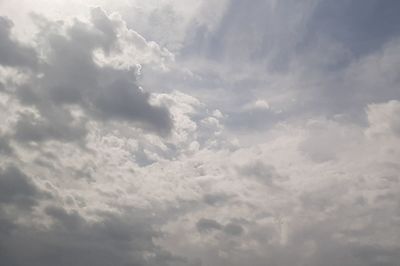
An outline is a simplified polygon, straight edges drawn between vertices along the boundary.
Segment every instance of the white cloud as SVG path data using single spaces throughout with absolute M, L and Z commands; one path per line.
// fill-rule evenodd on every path
M 373 104 L 369 105 L 367 111 L 367 115 L 368 121 L 371 125 L 367 132 L 368 135 L 380 137 L 400 136 L 400 102 L 396 100 L 393 100 L 386 103 L 377 104 Z

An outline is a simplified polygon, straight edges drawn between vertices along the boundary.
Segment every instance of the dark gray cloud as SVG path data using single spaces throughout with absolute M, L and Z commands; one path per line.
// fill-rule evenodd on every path
M 4 17 L 0 17 L 0 64 L 5 66 L 16 67 L 34 67 L 37 63 L 36 51 L 32 48 L 17 41 L 12 38 L 11 34 L 11 30 L 13 26 L 13 22 L 9 19 Z
M 14 229 L 1 237 L 0 244 L 1 263 L 5 265 L 14 265 L 18 266 L 29 265 L 41 266 L 54 265 L 105 265 L 180 265 L 184 264 L 185 260 L 166 251 L 155 245 L 153 240 L 161 236 L 152 226 L 151 218 L 144 213 L 138 212 L 134 215 L 120 215 L 104 214 L 99 222 L 90 222 L 84 219 L 79 213 L 72 211 L 67 211 L 61 207 L 49 206 L 45 211 L 53 224 L 47 228 L 38 228 L 14 224 Z
M 131 211 L 125 210 L 122 215 L 105 212 L 98 212 L 99 220 L 89 221 L 76 210 L 67 210 L 61 205 L 57 205 L 57 201 L 44 208 L 42 215 L 31 207 L 46 203 L 46 193 L 37 187 L 28 176 L 15 167 L 10 166 L 0 171 L 0 264 L 20 266 L 29 265 L 45 266 L 50 265 L 150 265 L 184 265 L 186 260 L 163 249 L 154 243 L 154 239 L 162 237 L 162 233 L 153 227 L 159 222 L 148 211 L 140 210 Z M 31 223 L 18 223 L 22 219 L 33 219 L 31 217 L 51 223 L 46 226 Z M 14 206 L 18 209 L 7 209 L 7 206 Z
M 203 200 L 206 204 L 214 206 L 221 205 L 225 204 L 232 196 L 222 193 L 207 193 L 203 195 Z
M 238 224 L 234 223 L 227 223 L 224 228 L 224 232 L 229 235 L 236 236 L 240 236 L 243 232 L 244 230 L 242 226 Z
M 0 169 L 0 204 L 10 204 L 29 208 L 33 206 L 37 203 L 37 199 L 42 195 L 37 188 L 27 176 L 17 168 L 13 166 L 9 166 L 4 169 Z
M 13 84 L 13 88 L 8 88 L 9 84 L 2 84 L 6 96 L 14 101 L 16 97 L 24 107 L 31 107 L 16 112 L 12 125 L 0 140 L 0 151 L 2 158 L 12 153 L 11 141 L 20 147 L 24 143 L 33 142 L 40 143 L 52 140 L 63 142 L 83 141 L 88 132 L 88 120 L 93 119 L 104 124 L 119 122 L 131 124 L 164 135 L 169 133 L 172 128 L 172 120 L 166 107 L 151 105 L 150 100 L 151 94 L 139 87 L 136 78 L 136 68 L 120 69 L 107 65 L 101 66 L 94 61 L 93 53 L 97 50 L 102 50 L 107 57 L 120 51 L 117 32 L 121 21 L 111 20 L 99 7 L 91 11 L 91 19 L 89 23 L 76 20 L 69 26 L 47 20 L 37 15 L 33 16 L 40 30 L 35 37 L 37 51 L 11 38 L 12 21 L 1 17 L 0 24 L 0 65 L 9 67 L 29 69 L 27 82 Z M 48 205 L 49 194 L 36 186 L 31 177 L 25 174 L 16 167 L 7 167 L 0 172 L 0 265 L 7 265 L 128 265 L 185 265 L 186 261 L 156 245 L 153 240 L 163 236 L 155 227 L 155 219 L 151 215 L 151 211 L 135 210 L 134 212 L 127 210 L 120 215 L 101 212 L 97 221 L 90 221 L 76 210 L 67 210 L 64 205 L 56 200 Z M 59 171 L 46 161 L 34 160 L 37 164 L 51 171 L 57 181 Z M 41 55 L 40 61 L 35 57 L 39 50 Z M 57 161 L 66 159 L 57 156 Z M 81 116 L 76 116 L 74 112 L 78 111 Z M 32 163 L 26 163 L 29 170 Z M 36 222 L 23 222 L 35 219 Z
M 149 104 L 149 94 L 142 92 L 132 80 L 122 79 L 109 84 L 109 87 L 99 89 L 101 90 L 95 97 L 95 103 L 96 109 L 92 111 L 97 115 L 106 119 L 124 119 L 130 121 L 138 121 L 161 133 L 167 133 L 171 128 L 171 122 L 167 108 L 153 106 Z
M 201 218 L 196 224 L 196 227 L 199 232 L 210 232 L 214 230 L 220 231 L 223 227 L 221 224 L 216 221 L 212 219 Z
M 14 129 L 15 131 L 15 139 L 20 142 L 27 142 L 31 141 L 36 142 L 40 142 L 48 140 L 71 141 L 78 140 L 85 136 L 86 132 L 84 123 L 79 123 L 75 125 L 71 121 L 72 119 L 67 112 L 58 112 L 58 115 L 55 113 L 48 114 L 49 120 L 40 119 L 31 114 L 27 113 L 22 113 Z
M 92 22 L 95 27 L 96 28 L 102 32 L 103 32 L 103 46 L 106 52 L 109 53 L 111 49 L 115 46 L 115 42 L 117 39 L 116 24 L 111 21 L 100 7 L 97 7 L 92 9 L 91 14 Z
M 260 161 L 256 161 L 248 164 L 238 168 L 238 172 L 243 175 L 246 176 L 255 178 L 258 182 L 262 183 L 269 186 L 275 186 L 279 184 L 279 183 L 288 179 L 287 177 L 282 175 L 278 173 L 274 166 L 263 163 L 265 162 Z
M 51 139 L 62 141 L 72 141 L 82 139 L 86 134 L 86 120 L 83 116 L 78 120 L 72 116 L 71 109 L 77 106 L 81 108 L 86 115 L 101 121 L 126 121 L 160 134 L 168 134 L 172 127 L 172 121 L 168 110 L 164 107 L 150 104 L 150 94 L 139 88 L 136 79 L 136 69 L 118 69 L 111 66 L 100 66 L 94 61 L 93 54 L 97 49 L 101 49 L 107 56 L 119 51 L 117 40 L 118 23 L 108 18 L 106 14 L 99 8 L 92 9 L 90 24 L 77 21 L 64 29 L 60 25 L 36 16 L 36 21 L 40 28 L 38 35 L 38 45 L 44 55 L 38 67 L 36 76 L 31 76 L 28 84 L 23 85 L 17 88 L 16 95 L 24 105 L 34 106 L 40 113 L 40 117 L 33 117 L 26 113 L 22 113 L 16 127 L 16 136 L 18 140 L 39 142 Z M 18 42 L 12 43 L 8 38 L 9 21 L 3 18 L 2 25 L 5 42 L 15 49 L 31 51 L 35 55 L 34 50 L 22 47 Z M 17 60 L 13 65 L 32 66 L 30 62 L 21 59 L 4 48 L 4 53 Z M 12 64 L 5 57 L 3 65 L 8 65 Z
M 10 143 L 9 137 L 7 136 L 1 136 L 0 134 L 0 156 L 3 155 L 9 155 L 13 153 L 13 149 Z
M 209 233 L 213 231 L 220 231 L 224 232 L 227 236 L 241 236 L 244 231 L 243 227 L 239 224 L 232 222 L 230 222 L 225 225 L 222 224 L 212 219 L 202 218 L 196 222 L 196 227 L 199 233 Z

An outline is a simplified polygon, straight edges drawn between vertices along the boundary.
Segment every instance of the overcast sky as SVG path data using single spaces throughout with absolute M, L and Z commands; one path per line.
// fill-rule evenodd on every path
M 396 0 L 135 0 L 0 0 L 0 266 L 307 266 L 399 266 L 400 257 L 400 1 Z

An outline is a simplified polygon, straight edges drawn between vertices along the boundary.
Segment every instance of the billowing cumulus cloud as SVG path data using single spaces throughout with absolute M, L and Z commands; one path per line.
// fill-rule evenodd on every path
M 399 4 L 395 1 L 273 1 L 267 0 L 245 1 L 111 1 L 89 0 L 86 7 L 79 1 L 14 1 L 2 0 L 0 8 L 0 265 L 86 265 L 217 266 L 306 265 L 357 266 L 398 265 L 400 250 L 400 151 L 399 36 L 398 18 Z
M 40 30 L 37 35 L 39 48 L 42 54 L 38 69 L 31 69 L 33 75 L 22 85 L 16 88 L 15 94 L 23 105 L 32 106 L 39 116 L 27 112 L 21 113 L 16 126 L 16 137 L 22 141 L 41 141 L 52 139 L 72 141 L 86 136 L 86 116 L 100 120 L 104 121 L 113 120 L 118 120 L 139 123 L 144 127 L 159 133 L 168 133 L 172 126 L 172 121 L 167 109 L 160 106 L 155 106 L 150 103 L 150 94 L 139 87 L 136 80 L 137 70 L 133 61 L 127 69 L 121 69 L 106 65 L 100 66 L 95 62 L 94 53 L 99 49 L 107 56 L 126 48 L 120 47 L 117 38 L 119 27 L 125 27 L 121 21 L 111 19 L 99 8 L 94 8 L 91 13 L 90 22 L 86 23 L 76 20 L 69 25 L 63 26 L 40 17 L 35 17 Z M 30 64 L 27 57 L 28 48 L 12 45 L 11 40 L 6 39 L 4 43 L 10 42 L 9 47 L 14 50 L 4 52 L 19 62 L 12 62 L 4 57 L 4 65 L 14 66 L 19 64 L 29 68 Z M 85 116 L 75 117 L 72 113 L 77 106 Z M 5 25 L 8 33 L 4 38 L 9 38 L 9 25 Z M 149 45 L 145 43 L 136 43 L 130 45 Z M 20 58 L 11 53 L 21 53 Z M 32 50 L 32 58 L 38 60 Z M 3 18 L 5 24 L 8 21 Z
M 15 215 L 9 208 L 13 206 L 21 208 L 38 204 L 40 192 L 38 188 L 30 182 L 28 177 L 15 167 L 9 167 L 1 173 L 0 178 L 2 193 L 0 200 L 2 217 L 0 231 L 1 239 L 0 244 L 1 250 L 2 264 L 13 265 L 68 265 L 72 264 L 79 265 L 93 264 L 98 265 L 181 265 L 186 262 L 183 258 L 173 255 L 154 244 L 153 239 L 159 237 L 161 233 L 154 229 L 155 219 L 142 214 L 140 210 L 130 211 L 123 214 L 99 213 L 100 220 L 89 221 L 76 211 L 67 211 L 64 207 L 51 205 L 46 206 L 41 213 L 42 224 L 23 222 L 16 222 Z M 24 214 L 27 220 L 36 216 L 35 210 Z M 19 213 L 16 219 L 21 219 L 22 211 L 18 209 Z

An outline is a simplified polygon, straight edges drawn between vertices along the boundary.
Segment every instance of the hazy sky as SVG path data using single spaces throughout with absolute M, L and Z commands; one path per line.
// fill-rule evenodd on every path
M 123 0 L 0 0 L 0 266 L 347 266 L 399 266 L 400 256 L 400 1 L 396 0 Z

